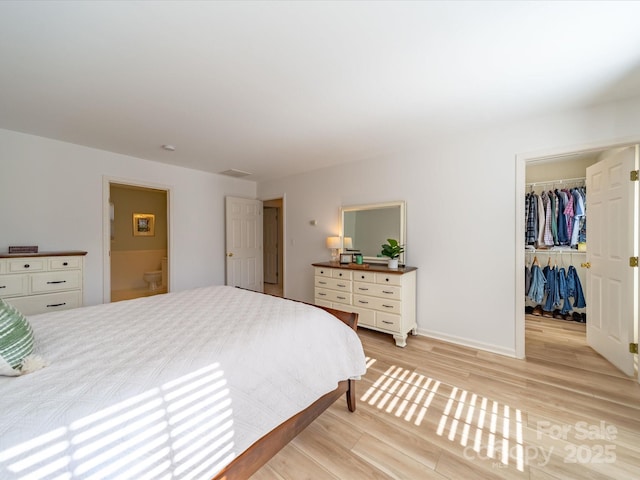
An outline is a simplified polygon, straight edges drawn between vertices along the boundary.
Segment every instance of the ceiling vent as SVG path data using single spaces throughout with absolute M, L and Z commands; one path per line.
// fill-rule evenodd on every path
M 245 177 L 246 176 L 251 175 L 251 173 L 249 172 L 244 171 L 236 169 L 230 169 L 219 173 L 221 174 L 237 178 Z

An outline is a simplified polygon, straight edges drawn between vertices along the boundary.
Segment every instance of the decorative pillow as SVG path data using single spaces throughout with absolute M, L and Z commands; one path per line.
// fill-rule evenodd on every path
M 36 370 L 45 366 L 44 362 L 38 357 L 32 355 L 34 344 L 34 337 L 32 329 L 26 318 L 14 307 L 6 303 L 4 300 L 0 299 L 0 375 L 11 376 L 16 376 Z

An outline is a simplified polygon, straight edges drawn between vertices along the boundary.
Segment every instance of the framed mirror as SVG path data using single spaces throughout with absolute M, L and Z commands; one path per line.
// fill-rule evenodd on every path
M 385 262 L 389 259 L 381 256 L 382 244 L 387 243 L 387 239 L 392 238 L 397 240 L 401 245 L 405 245 L 406 232 L 405 215 L 405 201 L 391 202 L 365 205 L 345 206 L 341 207 L 341 226 L 343 238 L 343 251 L 353 250 L 361 252 L 365 262 Z M 405 253 L 399 256 L 399 263 L 404 264 Z

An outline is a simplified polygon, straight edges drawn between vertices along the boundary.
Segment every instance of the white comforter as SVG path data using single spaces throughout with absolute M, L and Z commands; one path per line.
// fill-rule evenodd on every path
M 167 479 L 209 478 L 267 432 L 337 386 L 337 381 L 362 375 L 366 369 L 362 346 L 355 332 L 325 312 L 307 305 L 229 287 L 219 286 L 29 317 L 36 337 L 36 351 L 51 364 L 42 370 L 20 377 L 0 377 L 0 479 L 26 478 Z

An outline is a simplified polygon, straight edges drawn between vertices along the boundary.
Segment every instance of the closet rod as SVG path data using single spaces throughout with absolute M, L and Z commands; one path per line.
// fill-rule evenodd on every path
M 559 185 L 567 183 L 572 183 L 585 182 L 587 177 L 576 177 L 578 178 L 561 179 L 549 181 L 527 183 L 525 186 L 530 187 L 542 185 L 553 185 L 557 184 Z
M 557 254 L 586 254 L 586 251 L 582 251 L 571 249 L 573 250 L 556 250 L 542 249 L 534 250 L 525 248 L 525 253 L 532 254 L 550 254 L 548 255 Z

